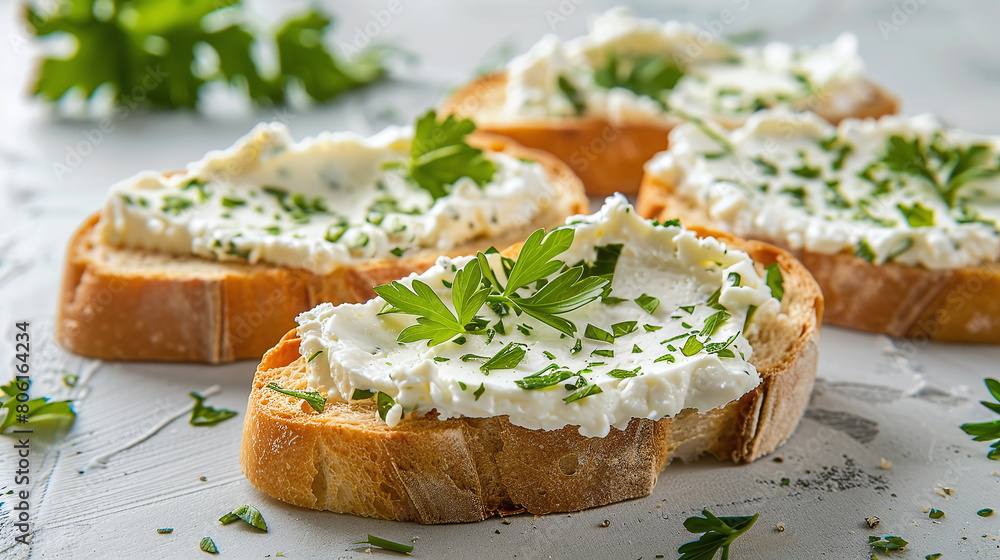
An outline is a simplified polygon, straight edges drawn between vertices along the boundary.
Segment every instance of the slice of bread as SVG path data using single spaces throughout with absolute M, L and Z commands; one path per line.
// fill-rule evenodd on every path
M 468 141 L 477 147 L 537 161 L 544 167 L 547 177 L 556 188 L 556 199 L 527 227 L 506 233 L 502 239 L 479 239 L 445 251 L 426 249 L 401 259 L 360 261 L 323 276 L 305 269 L 258 264 L 218 262 L 194 256 L 179 256 L 110 246 L 102 241 L 99 232 L 100 213 L 90 216 L 72 237 L 68 247 L 56 322 L 56 339 L 70 351 L 96 358 L 120 360 L 190 361 L 216 363 L 258 358 L 293 325 L 295 316 L 321 302 L 345 303 L 366 301 L 375 295 L 372 287 L 429 268 L 441 254 L 459 255 L 496 245 L 502 247 L 523 238 L 534 229 L 562 224 L 568 216 L 587 211 L 589 204 L 579 180 L 563 163 L 545 152 L 528 149 L 500 136 L 474 132 Z
M 633 194 L 638 191 L 643 175 L 643 164 L 656 154 L 668 148 L 668 134 L 673 126 L 665 122 L 615 124 L 603 119 L 587 118 L 542 119 L 529 121 L 509 121 L 499 116 L 506 99 L 507 74 L 502 71 L 482 76 L 455 92 L 443 105 L 441 111 L 474 120 L 480 130 L 501 134 L 529 147 L 546 150 L 568 164 L 581 179 L 589 196 L 602 197 L 618 192 Z M 898 112 L 898 99 L 876 84 L 870 84 L 871 96 L 862 103 L 845 103 L 841 98 L 819 92 L 810 100 L 809 109 L 835 124 L 848 117 L 877 117 Z M 739 123 L 723 123 L 734 128 Z
M 953 342 L 1000 343 L 1000 277 L 1000 262 L 965 268 L 938 270 L 889 263 L 877 265 L 849 253 L 829 254 L 789 249 L 811 272 L 821 287 L 826 304 L 825 321 L 830 324 L 899 337 L 909 337 L 920 341 L 935 340 Z M 684 224 L 715 228 L 722 227 L 701 208 L 676 195 L 674 185 L 649 174 L 643 180 L 636 207 L 639 214 L 647 218 L 679 218 Z M 761 239 L 761 241 L 778 244 L 774 239 Z
M 692 460 L 706 454 L 739 463 L 752 461 L 774 450 L 792 434 L 807 404 L 815 376 L 823 302 L 818 286 L 804 267 L 785 252 L 765 244 L 698 229 L 699 236 L 713 236 L 749 254 L 760 272 L 774 262 L 782 269 L 785 290 L 780 313 L 773 315 L 748 338 L 754 350 L 751 361 L 762 377 L 758 387 L 725 406 L 700 413 L 690 408 L 664 420 L 633 419 L 625 430 L 613 428 L 605 438 L 590 438 L 580 435 L 575 425 L 552 431 L 526 429 L 513 424 L 506 417 L 437 419 L 433 413 L 423 417 L 408 416 L 392 429 L 378 418 L 372 401 L 328 402 L 323 413 L 317 413 L 302 400 L 266 388 L 272 382 L 286 389 L 307 390 L 306 359 L 301 356 L 296 330 L 290 331 L 264 357 L 256 372 L 244 423 L 241 459 L 243 471 L 252 484 L 275 498 L 304 507 L 386 519 L 427 523 L 469 522 L 522 511 L 538 514 L 579 510 L 649 495 L 663 467 L 672 459 Z M 504 252 L 515 257 L 519 245 Z

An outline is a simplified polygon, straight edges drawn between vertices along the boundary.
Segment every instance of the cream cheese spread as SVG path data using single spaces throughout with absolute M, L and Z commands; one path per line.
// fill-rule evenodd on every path
M 933 269 L 950 269 L 1000 260 L 1000 139 L 981 136 L 949 128 L 930 115 L 883 117 L 877 120 L 846 119 L 836 128 L 814 114 L 771 110 L 754 114 L 742 128 L 729 132 L 714 126 L 714 134 L 706 134 L 708 125 L 683 124 L 672 131 L 670 148 L 647 163 L 647 172 L 674 186 L 677 195 L 705 209 L 710 217 L 738 235 L 766 239 L 797 249 L 829 254 L 849 252 L 879 265 L 888 261 Z
M 497 168 L 491 180 L 482 187 L 466 176 L 457 180 L 446 195 L 436 199 L 406 176 L 397 164 L 409 158 L 413 129 L 391 127 L 369 138 L 348 132 L 327 133 L 295 143 L 282 124 L 261 124 L 229 149 L 212 152 L 182 172 L 170 175 L 145 171 L 112 187 L 106 204 L 101 229 L 104 240 L 113 245 L 221 260 L 260 262 L 308 269 L 322 275 L 353 261 L 379 258 L 394 259 L 421 249 L 447 250 L 476 238 L 496 236 L 526 227 L 556 202 L 556 194 L 541 165 L 497 152 L 484 152 Z
M 712 238 L 700 238 L 677 224 L 662 225 L 640 219 L 622 195 L 615 195 L 595 215 L 570 217 L 565 227 L 573 230 L 572 245 L 557 258 L 570 266 L 582 262 L 595 274 L 613 272 L 610 293 L 564 315 L 576 328 L 571 337 L 527 314 L 506 313 L 484 304 L 476 315 L 487 328 L 484 333 L 464 335 L 431 347 L 425 341 L 398 343 L 400 331 L 417 323 L 413 316 L 395 313 L 379 314 L 387 302 L 380 297 L 363 304 L 339 305 L 323 304 L 297 317 L 301 353 L 307 360 L 309 387 L 329 394 L 328 399 L 346 401 L 380 392 L 391 397 L 392 408 L 384 415 L 387 423 L 394 426 L 405 413 L 421 414 L 436 410 L 440 418 L 508 416 L 512 423 L 526 428 L 551 430 L 576 425 L 584 436 L 603 437 L 612 427 L 624 429 L 632 418 L 660 419 L 689 408 L 704 411 L 725 405 L 756 387 L 761 380 L 750 360 L 753 351 L 743 330 L 756 328 L 754 320 L 780 312 L 780 305 L 748 255 Z M 454 311 L 450 289 L 458 271 L 477 260 L 473 257 L 441 258 L 432 269 L 399 282 L 411 288 L 417 280 L 427 285 Z M 515 352 L 524 354 L 509 367 L 489 368 L 489 360 Z M 499 253 L 487 256 L 493 273 L 506 277 Z
M 767 107 L 786 107 L 802 110 L 819 99 L 836 99 L 838 106 L 867 101 L 874 93 L 857 52 L 857 40 L 848 33 L 823 46 L 795 48 L 777 41 L 760 48 L 739 48 L 691 24 L 637 18 L 624 8 L 615 8 L 591 20 L 589 34 L 565 42 L 548 34 L 526 53 L 511 60 L 507 66 L 506 100 L 499 118 L 509 120 L 580 116 L 604 118 L 616 124 L 657 120 L 676 121 L 678 114 L 694 115 L 737 126 L 755 111 Z

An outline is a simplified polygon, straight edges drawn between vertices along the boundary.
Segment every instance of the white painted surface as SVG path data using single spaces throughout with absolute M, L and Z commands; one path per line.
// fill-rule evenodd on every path
M 371 520 L 292 508 L 260 494 L 245 481 L 237 464 L 240 428 L 254 363 L 215 366 L 106 363 L 96 370 L 85 388 L 77 388 L 79 418 L 70 435 L 44 456 L 34 447 L 32 501 L 36 535 L 30 548 L 14 544 L 9 495 L 0 498 L 0 555 L 13 558 L 201 558 L 199 538 L 212 535 L 225 557 L 364 558 L 364 547 L 350 545 L 370 533 L 402 542 L 418 536 L 414 558 L 499 558 L 676 558 L 676 547 L 691 538 L 680 522 L 705 506 L 718 514 L 762 514 L 757 526 L 734 545 L 732 559 L 868 558 L 867 535 L 899 534 L 912 543 L 902 559 L 942 552 L 945 558 L 991 558 L 999 555 L 1000 517 L 979 518 L 974 511 L 987 506 L 1000 510 L 1000 464 L 985 459 L 986 444 L 973 443 L 956 426 L 992 416 L 975 401 L 987 395 L 980 379 L 997 373 L 1000 348 L 934 344 L 917 347 L 883 337 L 829 328 L 824 333 L 818 385 L 806 418 L 793 438 L 771 458 L 741 467 L 712 461 L 667 467 L 651 497 L 570 515 L 522 516 L 470 525 L 424 526 Z M 62 352 L 51 341 L 51 324 L 65 243 L 75 226 L 102 203 L 108 184 L 144 169 L 173 169 L 232 142 L 259 121 L 276 118 L 270 110 L 248 114 L 218 98 L 204 114 L 136 114 L 119 122 L 69 174 L 57 179 L 51 163 L 66 161 L 67 150 L 83 142 L 94 123 L 53 119 L 48 109 L 25 99 L 33 53 L 17 41 L 19 3 L 8 1 L 0 6 L 0 174 L 0 333 L 11 342 L 15 320 L 31 320 L 36 394 L 69 396 L 59 381 L 62 371 L 81 372 L 92 362 Z M 704 25 L 729 7 L 737 19 L 726 31 L 766 28 L 771 39 L 816 45 L 846 30 L 857 34 L 871 74 L 904 97 L 906 112 L 934 111 L 958 126 L 982 133 L 999 133 L 1000 45 L 995 39 L 1000 7 L 993 2 L 923 3 L 898 30 L 883 38 L 877 20 L 891 21 L 893 1 L 796 2 L 721 0 L 712 3 L 644 2 L 635 7 L 641 15 L 680 18 Z M 551 29 L 545 10 L 559 11 L 560 2 L 438 1 L 408 4 L 377 38 L 402 45 L 420 56 L 420 65 L 405 69 L 394 82 L 348 95 L 337 103 L 287 116 L 294 138 L 345 127 L 368 134 L 389 123 L 405 121 L 468 77 L 490 49 L 509 39 L 521 50 Z M 77 472 L 97 455 L 131 441 L 189 402 L 187 392 L 215 384 L 223 388 L 208 404 L 240 410 L 240 417 L 209 428 L 192 427 L 181 418 L 145 441 L 111 458 L 106 468 Z M 219 526 L 217 517 L 246 502 L 259 507 L 271 530 L 261 535 L 242 525 Z M 351 38 L 384 3 L 337 7 L 339 37 Z M 554 30 L 566 38 L 582 33 L 586 13 L 612 5 L 597 0 L 583 4 Z M 0 439 L 0 486 L 11 486 L 13 440 Z M 921 510 L 924 505 L 944 510 L 948 517 L 934 523 Z M 0 343 L 0 363 L 11 363 L 13 343 Z M 871 514 L 883 518 L 879 530 L 869 531 L 862 523 Z M 939 483 L 957 490 L 948 500 L 933 493 Z M 879 469 L 880 457 L 892 462 L 891 470 Z M 173 535 L 156 534 L 159 527 L 174 527 Z

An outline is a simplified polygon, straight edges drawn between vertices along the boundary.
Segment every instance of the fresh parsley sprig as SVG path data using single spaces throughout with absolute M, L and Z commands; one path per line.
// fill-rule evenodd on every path
M 699 539 L 681 545 L 677 550 L 681 555 L 678 560 L 712 560 L 718 551 L 722 551 L 721 560 L 729 560 L 729 548 L 733 541 L 752 527 L 758 518 L 759 514 L 740 517 L 717 517 L 704 508 L 702 512 L 703 517 L 689 517 L 684 522 L 684 526 L 690 533 L 703 533 Z
M 294 82 L 316 101 L 329 101 L 343 92 L 372 82 L 385 75 L 384 60 L 390 50 L 381 46 L 356 54 L 350 61 L 334 56 L 320 38 L 333 20 L 314 9 L 285 21 L 271 37 L 255 36 L 246 20 L 242 0 L 203 1 L 176 3 L 169 0 L 120 0 L 106 3 L 111 12 L 95 9 L 94 0 L 69 0 L 59 4 L 64 9 L 36 10 L 29 3 L 24 12 L 25 22 L 38 38 L 72 35 L 78 44 L 74 54 L 65 58 L 46 58 L 39 63 L 33 94 L 54 103 L 73 90 L 90 99 L 101 86 L 111 86 L 116 108 L 127 112 L 140 105 L 167 108 L 196 108 L 206 85 L 227 82 L 259 105 L 284 104 Z M 252 51 L 263 41 L 274 45 L 277 57 L 274 76 L 265 73 Z M 220 63 L 207 71 L 198 64 L 201 49 L 213 50 Z M 204 24 L 218 15 L 224 8 L 231 24 L 221 27 Z
M 449 194 L 452 185 L 462 177 L 470 177 L 478 186 L 483 186 L 493 178 L 497 168 L 495 163 L 485 157 L 482 150 L 471 146 L 465 140 L 468 135 L 475 130 L 475 125 L 470 119 L 458 119 L 450 114 L 443 120 L 438 120 L 436 112 L 431 110 L 418 119 L 416 123 L 409 161 L 405 165 L 408 174 L 418 185 L 429 193 L 435 200 Z
M 962 424 L 960 427 L 964 432 L 973 437 L 973 440 L 978 442 L 987 441 L 994 441 L 989 452 L 988 451 L 987 457 L 993 460 L 1000 460 L 1000 419 L 986 422 Z M 994 412 L 1000 415 L 1000 381 L 992 378 L 987 378 L 984 381 L 992 397 L 999 402 L 980 401 L 982 405 Z
M 573 229 L 557 229 L 547 235 L 540 229 L 530 235 L 523 245 L 519 256 L 511 265 L 504 256 L 501 263 L 504 274 L 498 276 L 487 254 L 480 252 L 457 273 L 451 287 L 452 311 L 432 288 L 420 280 L 414 280 L 409 287 L 398 281 L 375 287 L 374 291 L 388 303 L 379 314 L 397 313 L 415 315 L 418 323 L 404 328 L 397 337 L 397 342 L 406 343 L 428 340 L 428 346 L 434 346 L 464 335 L 486 334 L 485 322 L 476 315 L 487 304 L 511 309 L 518 315 L 524 313 L 568 335 L 574 334 L 577 329 L 575 324 L 561 316 L 601 297 L 611 280 L 604 276 L 586 276 L 582 266 L 568 268 L 549 281 L 543 282 L 566 265 L 556 258 L 572 245 L 574 234 Z M 536 290 L 530 296 L 519 293 L 525 289 Z M 540 288 L 533 288 L 544 282 Z

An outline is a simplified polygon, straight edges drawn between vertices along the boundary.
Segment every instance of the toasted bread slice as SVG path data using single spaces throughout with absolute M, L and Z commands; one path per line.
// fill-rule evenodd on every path
M 618 192 L 633 194 L 638 191 L 643 175 L 643 164 L 655 155 L 669 147 L 668 136 L 672 126 L 664 122 L 616 124 L 603 119 L 587 118 L 544 119 L 528 121 L 507 121 L 499 116 L 506 97 L 507 77 L 504 71 L 482 76 L 455 92 L 443 105 L 441 112 L 473 119 L 477 124 L 478 129 L 507 136 L 525 146 L 546 150 L 568 164 L 581 179 L 589 196 L 602 197 Z M 816 95 L 810 109 L 834 124 L 848 117 L 877 117 L 898 112 L 899 100 L 878 85 L 870 84 L 873 95 L 862 103 L 845 104 L 833 96 Z M 721 123 L 734 128 L 739 123 Z
M 718 237 L 729 246 L 747 252 L 759 269 L 776 262 L 784 273 L 784 292 L 780 310 L 749 339 L 754 351 L 751 361 L 762 377 L 759 386 L 728 405 L 701 413 L 687 408 L 675 417 L 658 420 L 633 419 L 625 430 L 613 428 L 606 437 L 584 438 L 574 425 L 551 431 L 527 429 L 513 424 L 506 417 L 437 419 L 433 413 L 423 417 L 408 416 L 392 429 L 379 419 L 370 401 L 328 402 L 323 413 L 317 413 L 302 400 L 267 389 L 272 381 L 287 389 L 307 390 L 306 359 L 301 356 L 296 331 L 290 331 L 265 355 L 256 372 L 244 424 L 241 460 L 243 471 L 252 484 L 275 498 L 304 507 L 386 519 L 427 523 L 469 522 L 522 511 L 538 514 L 579 510 L 649 495 L 663 467 L 672 459 L 692 460 L 705 454 L 739 463 L 752 461 L 770 452 L 786 440 L 794 430 L 808 402 L 815 375 L 823 301 L 818 287 L 806 269 L 787 253 L 766 244 L 700 230 L 698 235 Z M 515 246 L 505 252 L 513 257 L 520 248 Z
M 892 263 L 877 265 L 848 253 L 829 254 L 789 249 L 812 273 L 822 290 L 826 304 L 825 321 L 830 324 L 899 337 L 953 342 L 1000 343 L 1000 284 L 1000 265 L 992 262 L 986 265 L 946 270 L 935 270 Z M 647 175 L 643 180 L 636 207 L 639 214 L 647 218 L 667 219 L 678 218 L 687 226 L 720 227 L 702 208 L 691 204 L 675 194 L 674 186 L 655 176 Z M 775 244 L 776 240 L 760 239 Z
M 494 245 L 502 247 L 526 236 L 532 230 L 562 224 L 568 216 L 586 211 L 589 205 L 580 182 L 564 164 L 547 153 L 522 147 L 506 138 L 477 132 L 469 140 L 478 147 L 539 161 L 556 190 L 556 199 L 528 228 L 509 232 L 501 239 L 480 239 L 446 251 L 427 249 L 401 259 L 360 261 L 322 276 L 306 269 L 257 264 L 218 262 L 194 256 L 184 257 L 110 246 L 101 240 L 98 227 L 100 214 L 91 215 L 72 237 L 68 247 L 56 323 L 56 339 L 70 351 L 97 358 L 119 360 L 188 361 L 216 363 L 258 358 L 293 325 L 295 316 L 321 302 L 345 303 L 366 301 L 374 296 L 372 287 L 429 268 L 441 254 L 460 255 Z

